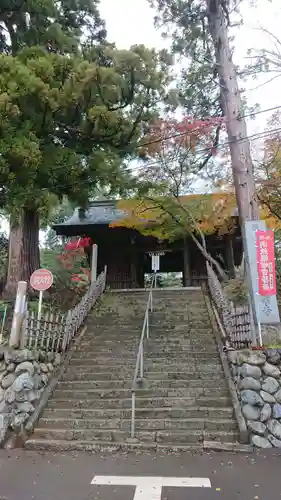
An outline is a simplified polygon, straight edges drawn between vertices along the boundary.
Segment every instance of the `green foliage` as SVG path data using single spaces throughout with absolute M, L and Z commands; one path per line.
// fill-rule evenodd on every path
M 163 33 L 164 38 L 172 34 L 172 49 L 175 54 L 183 58 L 184 64 L 178 87 L 180 102 L 188 114 L 201 120 L 207 116 L 216 116 L 221 115 L 220 94 L 220 89 L 216 67 L 214 47 L 208 30 L 207 21 L 207 13 L 206 2 L 203 0 L 185 0 L 181 1 L 175 0 L 150 0 L 150 4 L 157 9 L 156 26 L 164 28 Z
M 24 48 L 16 57 L 0 55 L 0 108 L 1 112 L 0 129 L 1 134 L 0 183 L 5 186 L 0 199 L 1 205 L 41 206 L 45 204 L 49 192 L 60 198 L 64 195 L 80 203 L 84 203 L 88 193 L 96 184 L 119 184 L 127 171 L 121 165 L 124 159 L 131 157 L 140 138 L 144 124 L 152 120 L 159 100 L 163 97 L 168 78 L 168 68 L 161 54 L 136 46 L 129 51 L 105 50 L 111 67 L 99 67 L 95 61 L 87 61 L 77 56 L 69 57 L 36 48 Z
M 4 234 L 0 234 L 0 283 L 4 280 L 6 273 L 7 264 L 8 258 L 8 240 Z
M 100 16 L 98 8 L 99 0 L 81 0 L 78 2 L 74 0 L 11 0 L 2 0 L 0 7 L 0 52 L 6 54 L 11 53 L 14 55 L 25 46 L 44 46 L 48 51 L 55 52 L 72 53 L 82 49 L 80 40 L 82 36 L 84 46 L 91 46 L 95 43 L 101 43 L 105 41 L 106 33 L 105 26 Z
M 245 283 L 245 278 L 238 278 L 234 279 L 231 279 L 227 282 L 224 285 L 224 291 L 227 298 L 229 300 L 235 304 L 236 306 L 240 306 L 244 305 L 248 303 L 248 289 L 246 281 Z

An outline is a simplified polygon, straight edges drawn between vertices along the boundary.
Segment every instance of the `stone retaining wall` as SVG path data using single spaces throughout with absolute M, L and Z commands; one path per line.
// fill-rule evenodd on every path
M 243 414 L 246 420 L 250 436 L 250 440 L 253 445 L 259 448 L 281 448 L 281 350 L 275 349 L 268 349 L 263 351 L 244 350 L 238 351 L 228 351 L 228 358 L 241 405 Z
M 0 447 L 10 439 L 25 432 L 25 427 L 32 414 L 35 412 L 44 391 L 53 376 L 55 369 L 61 364 L 62 359 L 60 354 L 48 353 L 26 349 L 20 350 L 14 350 L 7 348 L 0 348 Z

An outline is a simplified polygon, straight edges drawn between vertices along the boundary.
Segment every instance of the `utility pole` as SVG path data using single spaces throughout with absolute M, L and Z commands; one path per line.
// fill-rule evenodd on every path
M 206 0 L 208 22 L 210 33 L 214 43 L 217 69 L 220 83 L 220 88 L 221 102 L 225 118 L 230 150 L 234 183 L 241 225 L 242 228 L 247 220 L 259 220 L 259 212 L 255 189 L 253 165 L 250 148 L 250 143 L 247 137 L 247 128 L 245 118 L 243 118 L 242 104 L 235 66 L 232 59 L 232 54 L 229 42 L 227 24 L 227 0 Z

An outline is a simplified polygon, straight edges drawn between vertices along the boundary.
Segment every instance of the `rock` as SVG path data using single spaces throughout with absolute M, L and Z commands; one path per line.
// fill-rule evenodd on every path
M 277 420 L 273 420 L 273 419 L 269 421 L 267 425 L 269 432 L 274 435 L 277 439 L 281 439 L 281 425 Z
M 14 390 L 10 387 L 5 393 L 5 400 L 8 404 L 12 404 L 15 400 L 15 394 Z
M 4 358 L 4 356 L 6 348 L 2 346 L 0 346 L 0 360 L 1 362 Z
M 45 386 L 49 383 L 48 382 L 49 379 L 47 374 L 42 374 L 42 377 L 41 375 L 43 385 Z
M 40 351 L 39 354 L 39 360 L 42 364 L 43 363 L 46 361 L 47 357 L 46 353 L 44 351 Z
M 46 364 L 42 363 L 40 365 L 40 369 L 42 373 L 48 373 L 48 368 Z
M 259 366 L 263 365 L 266 361 L 266 357 L 264 353 L 259 351 L 246 350 L 239 353 L 237 357 L 237 363 L 240 365 L 244 363 L 251 364 L 249 365 Z
M 54 361 L 55 357 L 55 353 L 51 352 L 48 352 L 47 355 L 47 359 L 48 363 L 52 363 Z
M 10 373 L 2 379 L 1 384 L 3 389 L 8 389 L 13 384 L 16 379 L 16 375 L 14 373 Z
M 249 404 L 255 406 L 262 406 L 265 404 L 259 395 L 259 394 L 252 390 L 242 390 L 240 394 L 242 402 L 246 404 Z
M 277 403 L 275 405 L 274 403 L 273 410 L 273 418 L 276 419 L 281 419 L 281 405 Z
M 280 355 L 277 349 L 266 349 L 265 352 L 266 357 L 269 363 L 276 365 L 280 363 Z
M 11 425 L 14 430 L 19 430 L 29 418 L 29 414 L 27 413 L 22 413 L 14 415 L 13 420 Z
M 23 413 L 32 414 L 35 410 L 34 406 L 29 402 L 25 402 L 23 403 L 19 403 L 17 406 L 17 408 L 18 412 Z
M 259 391 L 261 388 L 261 382 L 256 379 L 251 377 L 247 377 L 245 378 L 240 380 L 239 385 L 239 389 L 241 390 L 245 389 L 243 390 L 251 389 L 249 390 Z
M 270 377 L 279 378 L 280 376 L 280 371 L 277 367 L 270 364 L 266 362 L 263 366 L 262 369 L 265 374 Z
M 277 391 L 274 396 L 277 402 L 281 404 L 281 389 Z
M 50 363 L 48 363 L 47 366 L 49 372 L 53 372 L 54 368 L 52 364 Z
M 248 421 L 247 423 L 250 430 L 252 430 L 254 433 L 259 435 L 262 436 L 264 435 L 266 431 L 266 427 L 263 423 L 255 421 Z
M 11 362 L 19 364 L 20 363 L 27 361 L 34 361 L 36 358 L 36 353 L 27 349 L 17 350 L 12 350 L 10 349 L 5 351 L 5 360 L 7 364 L 11 363 Z
M 3 362 L 0 362 L 0 372 L 2 372 L 6 371 L 6 365 L 5 361 L 1 361 Z
M 26 391 L 19 391 L 21 392 L 16 392 L 15 394 L 15 398 L 17 402 L 22 402 L 26 401 L 27 397 L 27 395 Z
M 236 365 L 231 365 L 231 370 L 233 378 L 237 377 L 238 373 L 238 369 Z
M 260 390 L 260 395 L 264 401 L 264 402 L 272 404 L 274 404 L 276 401 L 273 395 L 269 394 L 269 393 L 262 390 L 261 392 Z
M 42 380 L 41 375 L 36 374 L 36 376 L 35 374 L 33 378 L 34 384 L 34 388 L 35 390 L 39 389 L 42 385 Z
M 19 392 L 25 390 L 29 390 L 33 389 L 34 385 L 34 382 L 32 378 L 29 374 L 30 373 L 25 372 L 25 373 L 20 374 L 14 382 L 12 388 L 16 391 L 14 392 Z
M 235 365 L 237 364 L 237 360 L 238 352 L 236 351 L 228 351 L 227 355 L 228 359 L 228 360 L 231 364 Z
M 5 393 L 5 390 L 0 387 L 0 402 L 3 401 Z
M 247 404 L 242 407 L 242 411 L 244 416 L 247 420 L 259 420 L 260 416 L 260 409 L 257 407 L 252 406 L 249 404 Z
M 271 394 L 274 394 L 279 388 L 280 387 L 278 382 L 275 378 L 269 377 L 267 377 L 264 381 L 262 385 L 262 389 L 267 392 Z
M 273 436 L 274 435 L 269 434 L 268 437 L 269 442 L 273 445 L 273 447 L 277 448 L 281 448 L 281 440 L 278 439 Z
M 251 437 L 251 441 L 254 446 L 258 448 L 266 449 L 268 448 L 272 448 L 272 444 L 264 437 L 263 437 L 256 435 L 252 435 Z
M 271 418 L 272 410 L 270 404 L 266 403 L 263 407 L 261 411 L 260 418 L 261 422 L 265 422 Z
M 246 363 L 244 364 L 243 364 L 240 370 L 240 373 L 241 377 L 245 378 L 247 377 L 251 377 L 259 380 L 262 374 L 261 369 L 257 366 L 253 366 Z
M 38 391 L 32 390 L 30 392 L 29 390 L 26 396 L 26 398 L 29 402 L 33 402 L 37 400 L 39 396 L 38 393 Z
M 34 373 L 39 373 L 40 371 L 40 364 L 37 362 L 35 362 L 33 363 Z
M 62 358 L 61 354 L 60 353 L 56 353 L 55 355 L 54 364 L 55 366 L 59 366 L 61 364 Z M 228 351 L 231 352 L 235 352 L 233 351 Z
M 28 372 L 30 376 L 33 376 L 34 372 L 34 367 L 32 363 L 28 361 L 25 362 L 21 363 L 16 367 L 15 373 L 18 374 L 16 375 L 26 372 Z
M 271 394 L 269 394 L 269 392 L 262 391 L 261 390 L 260 395 L 266 404 L 267 403 L 272 404 L 276 403 L 275 397 Z
M 5 438 L 8 430 L 9 424 L 9 420 L 7 416 L 8 415 L 0 415 L 0 444 Z
M 0 404 L 0 415 L 6 413 L 10 413 L 13 409 L 12 405 L 10 405 L 3 400 Z
M 6 369 L 7 372 L 10 373 L 11 373 L 15 371 L 16 365 L 15 363 L 9 363 Z

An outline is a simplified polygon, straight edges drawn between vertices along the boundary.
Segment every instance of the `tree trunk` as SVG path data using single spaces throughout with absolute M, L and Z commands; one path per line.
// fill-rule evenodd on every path
M 24 209 L 18 218 L 11 219 L 10 224 L 9 253 L 8 269 L 6 283 L 4 291 L 4 296 L 15 297 L 18 281 L 25 281 L 29 282 L 30 277 L 34 270 L 38 269 L 40 266 L 39 241 L 39 215 L 37 209 Z
M 253 164 L 250 149 L 250 145 L 247 135 L 247 129 L 245 119 L 243 115 L 242 101 L 238 84 L 236 70 L 233 61 L 228 37 L 226 16 L 222 4 L 222 0 L 206 0 L 209 29 L 215 48 L 217 68 L 220 82 L 221 103 L 226 120 L 226 126 L 229 142 L 232 164 L 233 176 L 240 219 L 242 224 L 247 220 L 256 220 L 259 218 L 258 207 L 253 172 Z

